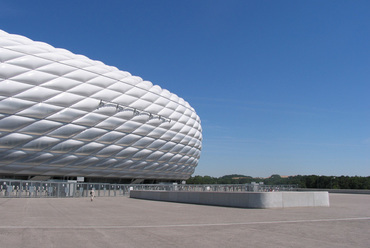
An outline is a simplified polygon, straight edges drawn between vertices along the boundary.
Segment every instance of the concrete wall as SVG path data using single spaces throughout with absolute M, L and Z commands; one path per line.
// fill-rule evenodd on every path
M 297 191 L 305 191 L 303 192 L 310 191 L 327 191 L 330 193 L 350 194 L 370 194 L 370 190 L 360 189 L 326 189 L 308 188 L 297 188 Z
M 129 192 L 131 198 L 175 202 L 209 205 L 248 208 L 275 208 L 298 207 L 315 207 L 322 206 L 329 207 L 329 196 L 328 192 L 224 192 L 198 192 L 164 191 L 152 191 L 134 190 Z

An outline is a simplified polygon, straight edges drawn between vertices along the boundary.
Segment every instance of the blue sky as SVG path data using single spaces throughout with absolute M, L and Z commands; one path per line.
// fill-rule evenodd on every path
M 370 176 L 370 1 L 275 1 L 192 0 L 186 1 L 169 0 L 91 1 L 13 1 L 0 1 L 0 28 L 9 33 L 20 34 L 37 41 L 42 41 L 111 65 L 159 85 L 182 97 L 194 107 L 201 119 L 203 131 L 203 147 L 200 161 L 194 175 L 220 176 L 234 173 L 254 176 L 266 177 L 272 174 L 289 175 L 328 175 Z

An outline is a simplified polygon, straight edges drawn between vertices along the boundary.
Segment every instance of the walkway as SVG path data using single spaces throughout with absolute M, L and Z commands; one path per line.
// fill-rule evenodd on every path
M 330 207 L 275 209 L 244 209 L 161 202 L 132 199 L 125 197 L 100 197 L 91 202 L 89 198 L 0 198 L 0 247 L 75 247 L 100 247 L 108 248 L 127 247 L 153 248 L 196 247 L 251 247 L 258 248 L 275 247 L 370 247 L 370 195 L 340 194 L 330 194 Z

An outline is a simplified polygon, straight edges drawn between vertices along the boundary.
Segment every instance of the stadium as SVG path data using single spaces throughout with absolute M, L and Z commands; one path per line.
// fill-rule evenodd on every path
M 185 180 L 191 176 L 198 164 L 202 146 L 202 132 L 200 119 L 193 108 L 183 99 L 165 89 L 116 68 L 63 49 L 55 48 L 45 43 L 33 41 L 23 36 L 10 34 L 0 30 L 0 178 L 35 179 L 72 179 L 80 177 L 90 180 Z

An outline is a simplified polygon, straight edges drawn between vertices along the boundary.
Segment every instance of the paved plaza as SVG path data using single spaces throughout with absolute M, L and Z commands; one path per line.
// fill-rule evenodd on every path
M 124 197 L 100 197 L 91 202 L 89 198 L 30 198 L 0 198 L 0 248 L 17 247 L 71 247 L 75 248 L 84 247 L 101 247 L 105 248 L 114 247 L 135 247 L 146 248 L 189 247 L 193 248 L 204 247 L 285 247 L 370 247 L 370 195 L 350 194 L 330 194 L 330 207 L 270 209 L 244 209 L 141 200 Z

